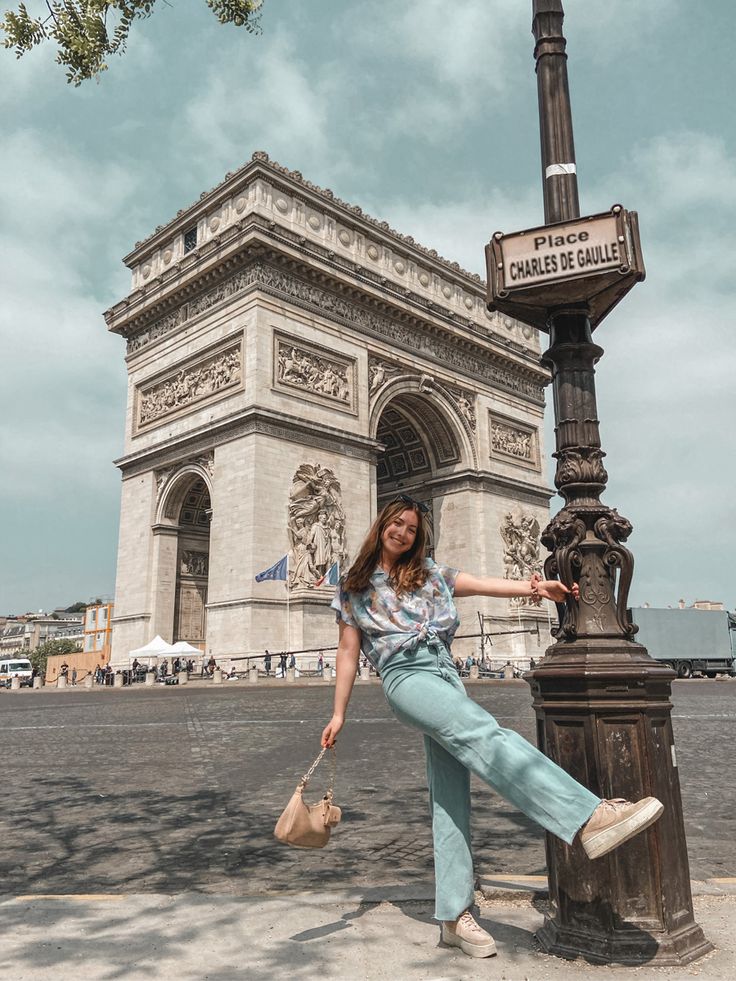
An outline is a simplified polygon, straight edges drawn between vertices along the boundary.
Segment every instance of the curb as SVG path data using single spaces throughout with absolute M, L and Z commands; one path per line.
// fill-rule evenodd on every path
M 525 902 L 531 904 L 535 902 L 549 900 L 548 876 L 505 875 L 482 875 L 477 879 L 476 888 L 486 900 L 498 902 L 504 901 Z M 710 896 L 736 897 L 736 877 L 727 877 L 719 878 L 713 877 L 706 880 L 691 880 L 691 889 L 693 897 Z

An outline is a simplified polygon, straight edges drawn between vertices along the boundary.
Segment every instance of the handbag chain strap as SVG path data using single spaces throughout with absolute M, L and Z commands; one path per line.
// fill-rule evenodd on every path
M 307 772 L 304 774 L 299 782 L 299 786 L 303 789 L 306 787 L 314 772 L 329 748 L 332 750 L 331 757 L 331 761 L 330 784 L 326 794 L 330 799 L 333 796 L 336 773 L 336 750 L 334 746 L 323 748 Z

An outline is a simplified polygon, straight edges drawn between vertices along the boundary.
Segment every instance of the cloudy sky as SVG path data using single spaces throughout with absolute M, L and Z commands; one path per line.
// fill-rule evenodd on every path
M 114 591 L 120 475 L 111 463 L 122 449 L 125 390 L 123 339 L 107 333 L 101 313 L 130 289 L 121 255 L 259 150 L 471 270 L 484 274 L 483 246 L 493 231 L 527 228 L 543 220 L 530 0 L 265 0 L 261 37 L 219 25 L 202 0 L 165 4 L 134 28 L 128 51 L 100 80 L 72 89 L 48 49 L 17 60 L 0 49 L 0 109 L 4 123 L 0 216 L 0 431 L 2 542 L 0 613 L 46 608 Z M 602 435 L 610 478 L 605 500 L 633 521 L 637 568 L 631 600 L 664 605 L 706 597 L 734 605 L 734 454 L 736 187 L 732 0 L 566 0 L 566 26 L 582 213 L 594 213 L 618 201 L 639 211 L 647 276 L 596 333 L 606 351 L 597 375 Z

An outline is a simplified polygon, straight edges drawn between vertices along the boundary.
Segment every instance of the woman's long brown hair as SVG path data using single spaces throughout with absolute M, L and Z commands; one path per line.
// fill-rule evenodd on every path
M 342 586 L 348 592 L 361 592 L 367 589 L 372 575 L 380 561 L 382 546 L 382 536 L 385 529 L 394 519 L 407 510 L 413 511 L 416 516 L 417 529 L 415 540 L 410 550 L 399 557 L 390 572 L 397 595 L 414 591 L 424 585 L 429 573 L 425 565 L 426 543 L 426 533 L 423 515 L 418 508 L 399 500 L 387 504 L 378 515 L 368 533 L 355 560 L 349 570 Z

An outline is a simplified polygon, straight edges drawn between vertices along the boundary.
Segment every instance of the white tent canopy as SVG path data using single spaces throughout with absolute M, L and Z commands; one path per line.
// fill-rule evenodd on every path
M 156 657 L 164 655 L 171 655 L 174 650 L 174 646 L 166 642 L 158 635 L 146 645 L 129 653 L 129 658 L 145 658 Z
M 188 654 L 203 655 L 203 652 L 199 649 L 184 641 L 179 641 L 172 645 L 170 651 L 171 654 Z

